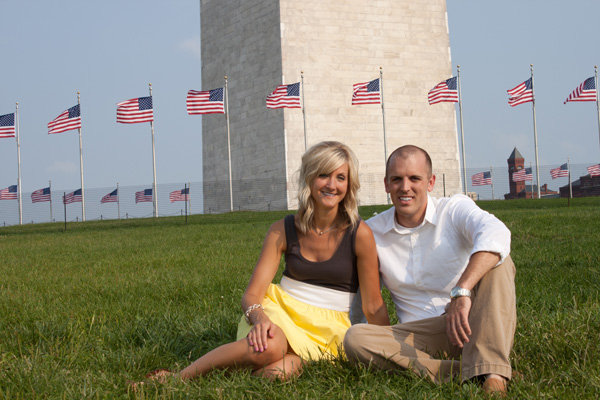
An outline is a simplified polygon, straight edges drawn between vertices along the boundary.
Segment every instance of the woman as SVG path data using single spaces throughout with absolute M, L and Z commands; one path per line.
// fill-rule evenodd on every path
M 290 215 L 272 225 L 267 233 L 260 256 L 242 299 L 242 307 L 244 314 L 238 328 L 237 341 L 223 345 L 207 353 L 177 374 L 182 379 L 192 378 L 218 368 L 251 367 L 255 374 L 270 378 L 285 378 L 298 374 L 306 361 L 336 356 L 349 326 L 348 311 L 359 282 L 362 298 L 362 308 L 369 323 L 389 325 L 387 310 L 380 294 L 377 254 L 372 233 L 358 215 L 356 197 L 359 186 L 356 157 L 348 147 L 338 142 L 317 143 L 303 155 L 299 181 L 299 209 L 297 215 Z M 286 265 L 281 282 L 278 286 L 271 283 L 277 271 L 282 255 L 285 255 Z M 159 379 L 173 373 L 162 370 L 153 374 L 150 378 Z

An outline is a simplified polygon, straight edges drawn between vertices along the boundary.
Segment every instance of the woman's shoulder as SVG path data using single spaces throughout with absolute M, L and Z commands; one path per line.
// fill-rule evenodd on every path
M 274 222 L 270 227 L 268 234 L 282 235 L 285 239 L 286 234 L 291 234 L 291 231 L 295 231 L 295 227 L 296 217 L 294 214 L 289 214 L 283 218 Z
M 361 219 L 357 228 L 356 233 L 355 242 L 355 246 L 357 254 L 368 249 L 375 248 L 375 242 L 373 234 L 370 227 Z
M 283 218 L 279 220 L 274 222 L 270 227 L 266 235 L 265 241 L 265 245 L 269 244 L 274 245 L 277 249 L 281 251 L 285 251 L 286 247 L 286 238 L 285 223 Z
M 271 224 L 270 228 L 269 229 L 269 233 L 274 232 L 278 232 L 285 233 L 285 221 L 287 217 L 280 219 Z
M 358 240 L 364 239 L 369 237 L 373 237 L 373 234 L 371 229 L 367 223 L 363 220 L 361 219 L 358 223 L 358 225 L 356 229 L 356 236 Z

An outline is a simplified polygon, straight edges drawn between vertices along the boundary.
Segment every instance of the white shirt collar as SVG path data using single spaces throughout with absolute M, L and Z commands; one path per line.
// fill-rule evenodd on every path
M 425 221 L 434 225 L 437 225 L 438 217 L 437 213 L 437 209 L 432 197 L 428 194 L 427 197 L 427 205 L 425 217 Z
M 436 209 L 436 205 L 430 195 L 428 193 L 427 198 L 427 202 L 426 211 L 425 215 L 424 220 L 419 226 L 412 228 L 407 228 L 400 225 L 396 223 L 395 216 L 395 209 L 393 206 L 392 209 L 391 218 L 387 219 L 385 228 L 383 230 L 387 232 L 393 230 L 401 234 L 406 234 L 411 233 L 419 229 L 427 223 L 434 225 L 436 225 L 438 220 Z

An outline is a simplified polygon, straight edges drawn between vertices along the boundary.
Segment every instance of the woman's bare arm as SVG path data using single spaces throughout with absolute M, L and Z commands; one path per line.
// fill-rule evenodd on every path
M 360 291 L 362 299 L 362 306 L 363 312 L 368 322 L 377 325 L 390 325 L 388 312 L 381 294 L 379 275 L 379 268 L 375 241 L 371 230 L 365 222 L 361 221 L 356 236 L 355 249 L 357 257 L 357 262 L 359 279 Z
M 252 275 L 241 301 L 243 313 L 251 306 L 255 304 L 261 304 L 264 298 L 265 294 L 277 271 L 282 255 L 285 251 L 286 246 L 284 221 L 283 219 L 274 223 L 270 228 L 265 238 L 259 259 L 256 264 Z M 271 331 L 273 324 L 261 308 L 256 308 L 248 315 L 250 322 L 254 325 L 248 336 L 249 344 L 254 347 L 255 351 L 262 352 L 267 348 L 267 338 L 273 336 Z

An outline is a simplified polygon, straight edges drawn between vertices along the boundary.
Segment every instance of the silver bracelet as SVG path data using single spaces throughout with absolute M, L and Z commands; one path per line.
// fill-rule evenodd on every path
M 251 322 L 249 318 L 251 313 L 255 310 L 261 308 L 259 309 L 264 310 L 262 304 L 254 304 L 250 306 L 249 306 L 245 312 L 245 318 L 248 324 L 251 324 Z

